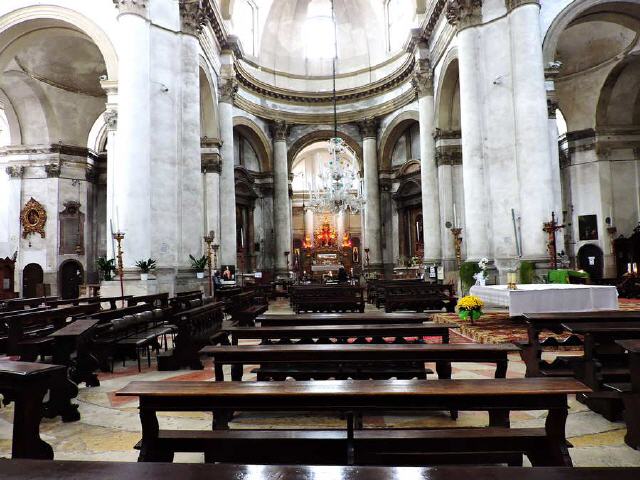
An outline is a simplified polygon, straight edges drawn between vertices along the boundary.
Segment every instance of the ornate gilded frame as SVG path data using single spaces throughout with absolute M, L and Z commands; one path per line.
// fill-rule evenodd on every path
M 22 237 L 26 239 L 29 234 L 36 233 L 40 234 L 41 238 L 45 238 L 45 230 L 44 228 L 46 223 L 47 217 L 46 211 L 42 205 L 32 197 L 31 197 L 21 211 L 20 218 L 23 229 Z

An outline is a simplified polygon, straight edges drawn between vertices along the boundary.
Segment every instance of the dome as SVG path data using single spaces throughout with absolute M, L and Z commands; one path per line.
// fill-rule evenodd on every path
M 246 60 L 264 69 L 294 76 L 315 77 L 331 76 L 334 51 L 334 27 L 331 15 L 331 0 L 235 0 L 232 5 L 231 18 L 231 31 L 240 39 Z M 338 75 L 346 75 L 370 69 L 399 54 L 408 37 L 416 16 L 414 2 L 403 0 L 335 0 L 335 11 L 338 55 L 337 70 Z

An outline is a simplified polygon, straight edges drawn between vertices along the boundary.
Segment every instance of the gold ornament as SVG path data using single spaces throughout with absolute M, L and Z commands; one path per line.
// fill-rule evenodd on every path
M 26 239 L 29 234 L 36 233 L 40 233 L 41 238 L 45 238 L 45 232 L 44 228 L 47 218 L 46 211 L 42 205 L 32 197 L 31 197 L 22 210 L 20 216 L 23 229 L 22 237 Z

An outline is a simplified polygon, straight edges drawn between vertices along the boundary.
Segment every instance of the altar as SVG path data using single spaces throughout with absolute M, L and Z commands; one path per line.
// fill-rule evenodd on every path
M 517 316 L 526 313 L 566 312 L 573 311 L 618 310 L 618 294 L 615 286 L 578 285 L 567 284 L 526 284 L 517 286 L 517 290 L 509 290 L 506 285 L 486 286 L 472 286 L 469 293 L 480 298 L 487 304 L 509 308 L 509 316 Z

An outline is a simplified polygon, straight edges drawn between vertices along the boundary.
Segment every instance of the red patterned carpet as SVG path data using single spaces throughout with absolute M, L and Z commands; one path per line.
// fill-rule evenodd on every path
M 527 334 L 526 325 L 521 321 L 511 319 L 506 311 L 502 312 L 488 312 L 483 314 L 481 318 L 472 323 L 462 321 L 456 313 L 438 313 L 433 315 L 433 321 L 440 323 L 454 323 L 460 325 L 460 333 L 471 340 L 481 343 L 490 344 L 521 342 L 526 342 L 528 338 Z M 640 311 L 640 300 L 634 299 L 619 299 L 620 309 L 628 311 Z M 567 338 L 569 334 L 555 335 L 543 332 L 541 335 L 542 340 L 548 337 L 553 336 L 560 340 Z M 566 349 L 572 347 L 563 347 Z

